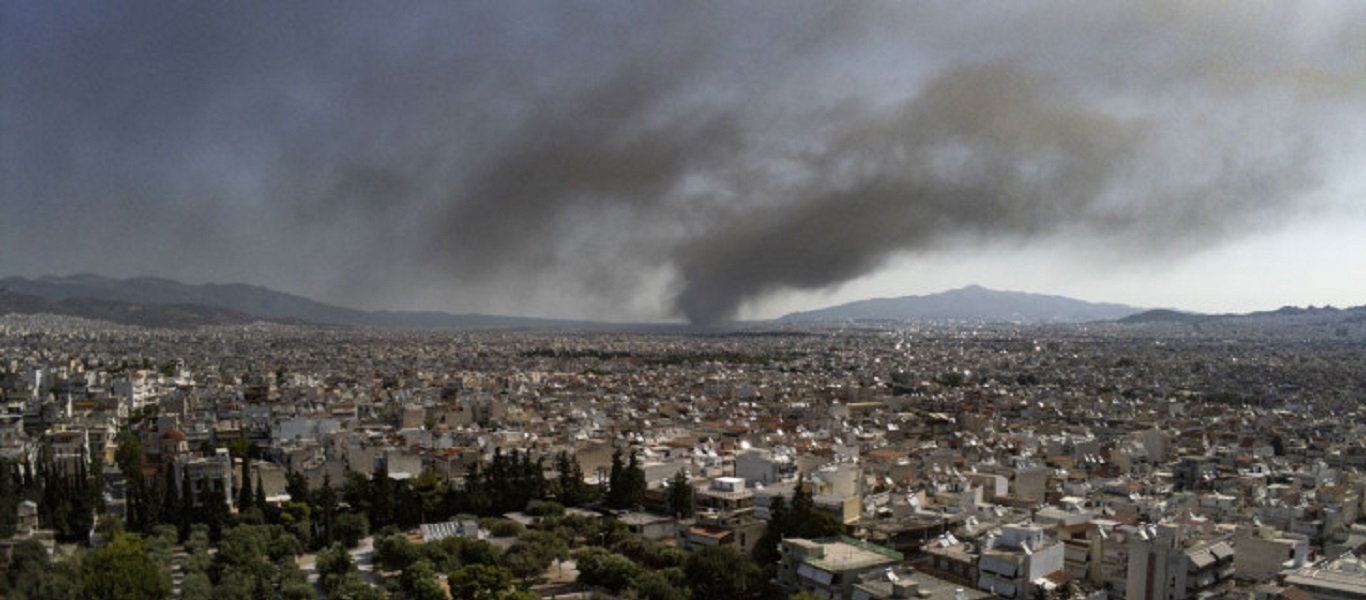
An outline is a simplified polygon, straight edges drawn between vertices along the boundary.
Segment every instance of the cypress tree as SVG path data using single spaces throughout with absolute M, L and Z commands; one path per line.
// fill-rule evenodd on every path
M 254 496 L 250 471 L 250 458 L 243 457 L 240 492 L 238 502 L 238 508 L 240 512 L 251 507 L 254 501 Z
M 693 514 L 693 489 L 684 469 L 679 469 L 671 481 L 669 492 L 669 501 L 672 514 L 677 518 L 690 518 Z
M 812 494 L 805 481 L 804 476 L 799 476 L 794 492 L 789 519 L 784 525 L 784 530 L 790 533 L 795 533 L 808 521 L 814 509 L 814 502 Z
M 261 481 L 261 476 L 259 470 L 256 474 L 256 480 L 254 502 L 256 507 L 265 510 L 267 505 L 265 494 Z
M 609 485 L 607 493 L 607 504 L 614 508 L 625 508 L 627 503 L 626 494 L 626 483 L 624 475 L 624 466 L 620 448 L 616 448 L 612 456 L 609 477 Z
M 626 485 L 626 496 L 627 508 L 635 508 L 643 506 L 647 484 L 643 468 L 639 465 L 638 453 L 633 450 L 630 455 L 625 471 Z
M 168 518 L 173 518 L 179 530 L 179 540 L 187 540 L 194 520 L 195 503 L 189 475 L 187 471 L 182 476 L 178 501 L 175 506 L 175 510 L 169 513 Z
M 395 492 L 387 467 L 387 460 L 379 460 L 369 480 L 370 496 L 370 509 L 368 517 L 373 528 L 378 529 L 394 522 Z
M 766 529 L 752 551 L 752 556 L 757 563 L 764 565 L 776 563 L 781 557 L 777 548 L 780 542 L 791 533 L 787 529 L 790 520 L 787 504 L 784 496 L 778 495 L 772 498 L 769 510 L 769 517 Z

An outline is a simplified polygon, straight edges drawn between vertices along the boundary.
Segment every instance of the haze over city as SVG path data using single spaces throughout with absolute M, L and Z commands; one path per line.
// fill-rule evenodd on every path
M 0 276 L 82 273 L 257 284 L 349 306 L 624 320 L 688 320 L 700 323 L 764 317 L 867 297 L 926 293 L 973 284 L 1144 306 L 1223 312 L 1308 304 L 1366 304 L 1366 25 L 1366 6 L 1353 2 L 1127 3 L 1046 2 L 930 3 L 416 3 L 306 2 L 160 3 L 6 3 L 0 14 Z

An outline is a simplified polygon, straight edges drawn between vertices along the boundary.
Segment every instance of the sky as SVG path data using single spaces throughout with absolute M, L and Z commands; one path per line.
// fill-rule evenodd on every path
M 1206 312 L 1242 312 L 1286 305 L 1366 305 L 1366 2 L 1237 2 L 807 2 L 799 0 L 720 2 L 112 2 L 56 1 L 0 4 L 0 275 L 165 276 L 191 283 L 251 283 L 353 307 L 717 324 L 865 298 L 925 294 L 970 285 Z

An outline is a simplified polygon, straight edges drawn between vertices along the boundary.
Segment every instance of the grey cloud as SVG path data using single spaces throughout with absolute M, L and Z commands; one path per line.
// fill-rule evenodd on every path
M 3 269 L 24 274 L 91 271 L 261 283 L 351 304 L 386 306 L 419 298 L 423 306 L 451 310 L 726 321 L 743 305 L 790 289 L 820 290 L 869 274 L 894 256 L 979 239 L 1102 238 L 1121 260 L 1213 243 L 1263 219 L 1300 209 L 1340 154 L 1334 144 L 1360 130 L 1366 41 L 1348 25 L 1365 11 L 1352 5 L 1249 3 L 1233 8 L 1160 2 L 1125 5 L 1011 2 L 977 5 L 784 3 L 410 4 L 401 9 L 361 2 L 117 4 L 72 2 L 0 7 L 0 205 L 10 217 L 0 224 Z

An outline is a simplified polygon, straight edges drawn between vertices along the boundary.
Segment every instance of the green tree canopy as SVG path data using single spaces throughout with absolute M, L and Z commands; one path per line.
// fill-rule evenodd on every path
M 503 598 L 502 594 L 513 590 L 514 574 L 505 567 L 482 564 L 469 564 L 454 570 L 448 577 L 448 582 L 452 596 L 455 600 L 492 600 Z
M 731 546 L 709 546 L 690 554 L 683 568 L 695 598 L 731 598 L 738 599 L 755 597 L 762 592 L 764 586 L 760 570 L 748 556 Z
M 447 600 L 445 591 L 441 587 L 436 578 L 436 573 L 431 562 L 424 560 L 418 560 L 403 570 L 400 577 L 400 586 L 404 600 Z
M 171 585 L 169 575 L 146 552 L 140 539 L 130 534 L 117 535 L 106 547 L 91 552 L 84 563 L 81 592 L 83 597 L 93 600 L 158 600 L 170 597 Z
M 644 572 L 643 568 L 627 557 L 599 547 L 591 547 L 578 554 L 577 565 L 579 573 L 578 581 L 585 585 L 602 587 L 615 592 L 623 591 L 639 576 Z
M 668 500 L 671 514 L 677 518 L 689 518 L 693 516 L 694 490 L 684 469 L 680 469 L 671 480 L 668 495 Z

